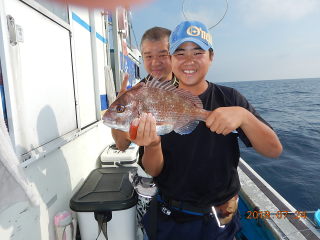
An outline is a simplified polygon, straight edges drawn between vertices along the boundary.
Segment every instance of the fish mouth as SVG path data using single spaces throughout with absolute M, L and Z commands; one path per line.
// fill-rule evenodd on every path
M 105 120 L 103 120 L 103 124 L 113 129 L 115 129 L 127 132 L 129 131 L 129 127 L 124 126 L 116 124 L 117 123 L 111 123 Z

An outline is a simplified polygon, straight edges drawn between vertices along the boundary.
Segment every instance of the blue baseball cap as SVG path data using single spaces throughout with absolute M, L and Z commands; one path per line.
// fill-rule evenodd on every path
M 198 45 L 204 50 L 213 49 L 212 42 L 212 37 L 207 28 L 203 23 L 196 21 L 185 21 L 181 23 L 180 23 L 171 34 L 169 39 L 170 47 L 170 48 L 169 52 L 171 56 L 181 44 L 185 42 L 192 42 Z

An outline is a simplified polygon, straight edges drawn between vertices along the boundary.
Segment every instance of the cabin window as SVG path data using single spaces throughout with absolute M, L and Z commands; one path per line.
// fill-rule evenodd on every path
M 58 3 L 54 1 L 50 0 L 34 0 L 37 2 L 48 10 L 53 13 L 67 23 L 69 23 L 68 12 L 68 8 L 66 4 Z
M 138 65 L 136 63 L 135 66 L 135 75 L 136 79 L 140 79 L 140 70 Z

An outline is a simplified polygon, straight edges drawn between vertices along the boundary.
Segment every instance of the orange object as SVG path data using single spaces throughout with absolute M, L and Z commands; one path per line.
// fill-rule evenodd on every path
M 119 0 L 115 1 L 105 0 L 89 0 L 91 1 L 85 0 L 53 0 L 64 4 L 72 4 L 89 7 L 90 8 L 101 8 L 99 7 L 110 9 L 114 9 L 118 6 L 129 6 L 130 4 L 130 7 L 134 5 L 143 6 L 142 3 L 146 3 L 146 4 L 151 2 L 153 1 L 141 0 Z
M 137 129 L 139 125 L 135 126 L 131 125 L 133 124 L 131 123 L 129 131 L 129 135 L 131 140 L 135 140 L 137 135 Z
M 123 41 L 123 51 L 124 55 L 128 56 L 127 49 L 127 45 L 125 41 Z

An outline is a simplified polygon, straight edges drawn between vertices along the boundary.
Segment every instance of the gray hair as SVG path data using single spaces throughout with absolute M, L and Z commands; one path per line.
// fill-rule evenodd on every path
M 168 49 L 169 47 L 169 39 L 171 34 L 171 30 L 165 28 L 159 27 L 154 27 L 150 29 L 149 29 L 143 34 L 140 45 L 141 51 L 142 54 L 143 52 L 142 46 L 144 41 L 150 41 L 154 42 L 159 41 L 164 41 L 164 40 L 168 42 Z

